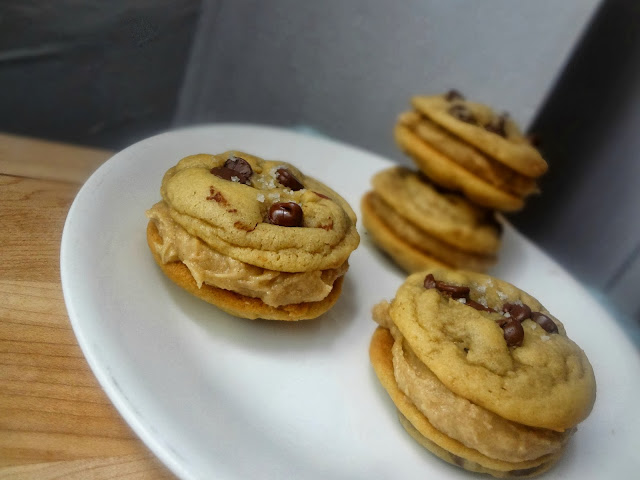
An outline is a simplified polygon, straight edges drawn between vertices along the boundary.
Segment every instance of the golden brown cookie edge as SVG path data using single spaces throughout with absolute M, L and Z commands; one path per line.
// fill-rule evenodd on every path
M 487 155 L 424 116 L 419 119 L 415 124 L 405 123 L 408 128 L 422 140 L 446 157 L 455 162 L 470 173 L 497 189 L 514 196 L 524 198 L 539 191 L 536 179 L 524 175 L 514 170 L 510 167 Z
M 548 165 L 538 150 L 525 141 L 515 141 L 504 138 L 476 125 L 466 123 L 450 115 L 447 111 L 442 109 L 443 95 L 426 96 L 418 95 L 411 98 L 411 104 L 415 109 L 429 118 L 442 127 L 458 136 L 493 158 L 526 176 L 533 178 L 538 178 L 548 170 Z M 475 102 L 469 102 L 485 109 L 494 110 L 486 105 Z M 514 128 L 519 131 L 518 125 L 513 124 Z
M 436 183 L 444 187 L 459 191 L 471 200 L 481 206 L 507 212 L 512 212 L 522 209 L 524 205 L 524 200 L 520 198 L 498 189 L 462 167 L 452 160 L 431 147 L 404 125 L 397 124 L 394 128 L 394 137 L 399 147 L 410 156 L 420 170 Z

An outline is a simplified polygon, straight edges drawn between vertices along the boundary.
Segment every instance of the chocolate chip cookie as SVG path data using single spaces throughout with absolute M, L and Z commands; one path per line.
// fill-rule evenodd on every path
M 339 297 L 343 277 L 348 268 L 348 258 L 359 242 L 355 213 L 341 196 L 322 183 L 305 175 L 292 165 L 279 161 L 268 161 L 239 151 L 230 151 L 217 155 L 199 154 L 184 158 L 164 174 L 161 189 L 162 200 L 148 210 L 147 240 L 155 260 L 168 277 L 191 293 L 236 316 L 282 320 L 297 320 L 314 318 L 328 310 Z
M 370 358 L 378 377 L 397 407 L 402 425 L 419 442 L 442 459 L 468 470 L 487 473 L 499 478 L 520 478 L 534 476 L 546 471 L 560 458 L 577 425 L 589 415 L 595 400 L 596 386 L 592 368 L 584 352 L 567 337 L 564 326 L 534 298 L 508 283 L 486 275 L 468 272 L 434 269 L 411 275 L 399 289 L 391 303 L 383 302 L 373 308 L 373 317 L 379 325 L 370 344 Z
M 538 191 L 537 180 L 547 169 L 547 164 L 536 149 L 520 131 L 515 123 L 507 114 L 498 115 L 488 106 L 466 100 L 459 92 L 452 91 L 444 95 L 413 97 L 411 102 L 414 110 L 401 114 L 394 130 L 395 141 L 416 163 L 424 173 L 441 186 L 461 191 L 471 200 L 486 207 L 504 211 L 514 211 L 522 208 L 526 197 Z
M 408 272 L 412 272 L 435 266 L 445 266 L 484 271 L 495 263 L 497 251 L 500 245 L 500 228 L 494 217 L 493 212 L 473 204 L 456 192 L 446 191 L 438 187 L 421 174 L 402 167 L 395 167 L 378 172 L 372 179 L 373 191 L 367 193 L 362 200 L 362 214 L 364 224 L 374 241 L 399 265 Z

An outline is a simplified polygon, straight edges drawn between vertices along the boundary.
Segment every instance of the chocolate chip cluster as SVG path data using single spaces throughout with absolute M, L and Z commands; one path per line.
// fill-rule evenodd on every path
M 465 100 L 464 96 L 456 90 L 450 90 L 445 96 L 446 100 L 453 103 L 448 111 L 450 115 L 466 123 L 482 126 L 486 130 L 506 138 L 506 122 L 510 115 L 506 112 L 494 118 L 487 124 L 481 125 L 479 121 L 467 106 L 463 104 L 453 102 Z
M 535 322 L 548 333 L 558 333 L 558 327 L 552 319 L 540 312 L 532 312 L 531 308 L 525 304 L 504 303 L 502 307 L 502 311 L 503 317 L 496 321 L 503 330 L 505 340 L 508 346 L 513 347 L 521 346 L 524 338 L 524 330 L 521 324 L 524 320 L 529 319 Z M 462 303 L 477 310 L 492 313 L 501 313 L 496 310 L 475 301 L 470 298 L 470 288 L 466 286 L 460 286 L 436 280 L 432 274 L 427 274 L 424 280 L 424 287 L 427 289 L 435 289 L 444 295 L 457 300 L 464 299 Z
M 272 204 L 268 210 L 266 221 L 274 225 L 289 227 L 299 227 L 303 226 L 303 212 L 301 206 L 294 202 L 278 202 Z M 214 167 L 209 171 L 214 175 L 225 180 L 238 182 L 246 185 L 251 186 L 251 177 L 253 173 L 252 167 L 245 159 L 234 156 L 225 161 L 224 166 Z M 279 168 L 276 172 L 276 178 L 279 183 L 290 190 L 297 191 L 304 188 L 303 184 L 288 170 L 284 168 Z

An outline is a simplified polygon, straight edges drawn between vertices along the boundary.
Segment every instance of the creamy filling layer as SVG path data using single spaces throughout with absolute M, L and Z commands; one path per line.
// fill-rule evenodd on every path
M 156 226 L 163 242 L 155 247 L 163 263 L 179 261 L 185 264 L 194 278 L 199 288 L 204 284 L 238 293 L 247 296 L 261 299 L 267 305 L 277 307 L 284 305 L 321 301 L 331 292 L 335 280 L 346 273 L 349 264 L 345 261 L 340 267 L 333 269 L 293 273 L 274 271 L 248 264 L 217 252 L 199 238 L 191 235 L 171 218 L 168 206 L 163 202 L 159 202 L 146 212 L 147 216 Z

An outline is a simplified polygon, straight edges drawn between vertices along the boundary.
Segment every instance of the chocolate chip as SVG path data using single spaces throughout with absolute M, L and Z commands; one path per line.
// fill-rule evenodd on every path
M 467 299 L 466 304 L 467 305 L 477 310 L 495 313 L 495 310 L 487 306 L 485 306 L 471 299 Z
M 280 226 L 289 227 L 299 227 L 303 225 L 303 212 L 300 206 L 294 202 L 278 202 L 280 203 L 275 203 L 269 208 L 268 217 L 269 223 Z
M 455 299 L 460 298 L 467 298 L 470 292 L 470 288 L 465 286 L 461 286 L 450 284 L 440 281 L 436 281 L 436 288 L 440 291 L 451 296 L 451 297 Z
M 464 105 L 457 104 L 448 109 L 449 113 L 456 118 L 464 122 L 473 124 L 477 124 L 477 120 L 471 111 Z
M 424 280 L 424 287 L 427 289 L 431 289 L 436 288 L 436 282 L 434 278 L 433 274 L 427 274 Z
M 547 332 L 550 333 L 558 333 L 558 327 L 552 319 L 545 315 L 539 312 L 533 312 L 530 317 Z
M 524 338 L 524 330 L 520 322 L 514 319 L 510 319 L 500 325 L 503 330 L 504 339 L 506 340 L 507 346 L 521 346 Z
M 234 156 L 225 161 L 224 167 L 230 169 L 236 173 L 236 175 L 239 179 L 240 183 L 250 185 L 250 177 L 252 176 L 253 172 L 251 165 L 247 161 L 240 157 Z
M 460 100 L 464 100 L 464 97 L 458 90 L 452 89 L 445 94 L 445 99 L 448 101 Z
M 246 185 L 250 185 L 250 178 L 253 173 L 253 171 L 249 163 L 245 160 L 235 156 L 228 159 L 223 166 L 214 167 L 209 171 L 216 176 L 225 180 L 238 182 Z
M 485 130 L 486 130 L 499 135 L 506 138 L 506 121 L 508 118 L 508 113 L 504 112 L 501 116 L 495 118 L 488 124 L 484 126 Z
M 239 178 L 234 170 L 230 169 L 226 167 L 222 166 L 223 167 L 214 167 L 209 171 L 214 175 L 225 180 L 232 181 L 232 177 Z
M 431 289 L 435 288 L 440 292 L 454 299 L 465 298 L 465 304 L 477 310 L 495 313 L 495 310 L 487 306 L 485 306 L 469 298 L 470 288 L 465 286 L 460 286 L 439 281 L 434 278 L 433 274 L 427 274 L 424 280 L 424 287 L 427 289 Z
M 511 318 L 520 322 L 522 322 L 526 319 L 531 317 L 531 309 L 526 305 L 522 305 L 509 303 L 503 304 L 503 312 L 508 312 Z
M 510 319 L 506 318 L 502 318 L 497 320 L 496 321 L 501 328 L 503 328 L 507 323 Z
M 303 189 L 304 187 L 296 178 L 290 171 L 284 168 L 279 168 L 281 169 L 276 170 L 276 177 L 279 183 L 285 187 L 290 189 L 296 191 Z

